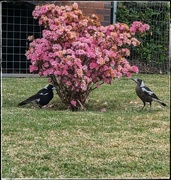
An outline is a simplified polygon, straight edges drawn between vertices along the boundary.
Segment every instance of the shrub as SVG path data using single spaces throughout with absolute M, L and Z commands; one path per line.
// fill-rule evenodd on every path
M 113 79 L 122 77 L 123 75 L 130 77 L 133 72 L 138 72 L 138 68 L 135 66 L 131 66 L 125 58 L 130 55 L 129 46 L 138 46 L 141 42 L 133 36 L 137 33 L 143 33 L 149 29 L 149 25 L 136 21 L 130 27 L 126 24 L 122 23 L 106 26 L 101 26 L 97 16 L 93 14 L 91 17 L 84 16 L 82 12 L 78 7 L 77 3 L 75 3 L 71 6 L 56 6 L 53 4 L 49 4 L 41 6 L 36 6 L 33 15 L 35 19 L 39 19 L 39 25 L 43 25 L 45 29 L 42 32 L 42 38 L 35 39 L 29 38 L 29 39 L 34 41 L 29 44 L 29 49 L 26 53 L 27 59 L 31 60 L 30 72 L 36 72 L 41 76 L 50 77 L 50 81 L 56 86 L 58 95 L 63 103 L 72 110 L 84 109 L 85 103 L 90 93 L 95 89 L 99 87 L 104 83 L 111 84 Z

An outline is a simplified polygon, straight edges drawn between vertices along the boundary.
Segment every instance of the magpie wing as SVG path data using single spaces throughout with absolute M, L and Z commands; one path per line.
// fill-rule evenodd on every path
M 37 93 L 40 97 L 48 95 L 49 93 L 47 89 L 41 89 L 41 90 L 37 92 L 39 93 Z
M 34 101 L 37 102 L 39 102 L 42 96 L 49 94 L 47 93 L 47 89 L 42 89 L 40 90 L 35 94 L 31 96 L 25 100 L 19 103 L 18 106 L 24 105 Z
M 36 101 L 34 102 L 39 102 L 41 98 L 48 95 L 49 94 L 47 89 L 42 89 L 35 94 L 31 96 L 25 100 L 19 103 L 18 106 L 19 106 L 30 103 L 31 102 Z
M 143 86 L 145 87 L 142 87 L 142 91 L 147 95 L 153 98 L 158 99 L 159 99 L 154 92 L 152 92 L 147 86 Z
M 38 94 L 37 94 L 30 96 L 30 97 L 23 101 L 18 104 L 18 106 L 24 105 L 34 101 L 39 101 L 40 97 L 40 95 Z
M 46 89 L 42 89 L 39 91 L 34 95 L 33 95 L 24 101 L 36 101 L 34 100 L 39 101 L 39 99 L 43 96 L 49 95 L 48 94 L 48 90 Z

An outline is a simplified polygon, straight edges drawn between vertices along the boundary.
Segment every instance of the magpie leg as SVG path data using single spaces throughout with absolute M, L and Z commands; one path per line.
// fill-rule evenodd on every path
M 38 103 L 35 103 L 40 107 L 38 108 L 42 109 L 43 106 Z
M 146 104 L 143 100 L 143 103 L 144 105 L 140 111 L 142 111 L 144 108 Z
M 151 108 L 152 103 L 150 102 L 149 101 L 150 105 L 150 111 L 152 110 L 152 106 Z

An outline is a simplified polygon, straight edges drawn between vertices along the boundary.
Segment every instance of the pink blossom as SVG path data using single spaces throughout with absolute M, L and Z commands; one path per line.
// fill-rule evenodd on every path
M 135 35 L 136 32 L 144 33 L 145 31 L 149 30 L 150 26 L 147 24 L 143 24 L 142 22 L 138 21 L 134 21 L 131 26 L 130 29 L 131 34 L 134 35 Z
M 81 67 L 83 68 L 82 69 L 85 71 L 87 71 L 87 66 L 85 65 Z
M 70 103 L 74 106 L 76 106 L 77 102 L 74 100 L 73 99 Z
M 90 68 L 93 69 L 98 67 L 98 64 L 96 63 L 92 63 L 94 62 L 90 63 Z
M 74 3 L 72 7 L 77 10 L 78 8 L 78 4 L 76 3 Z
M 46 61 L 43 65 L 43 67 L 48 68 L 49 67 L 49 63 L 47 62 Z
M 87 47 L 87 51 L 86 55 L 87 53 L 87 57 L 91 58 L 95 58 L 96 56 L 92 49 L 88 48 Z
M 102 112 L 106 112 L 106 108 L 102 108 L 101 111 Z
M 128 73 L 128 69 L 127 68 L 123 68 L 122 71 L 125 75 L 126 74 Z
M 69 86 L 73 84 L 69 81 L 66 81 L 66 85 Z
M 82 69 L 78 69 L 76 70 L 78 77 L 82 77 L 83 76 L 83 72 Z
M 79 24 L 83 26 L 87 26 L 88 20 L 82 20 L 84 21 L 80 21 Z
M 62 46 L 59 44 L 54 44 L 52 47 L 52 48 L 54 51 L 57 50 L 62 50 Z
M 121 72 L 117 72 L 116 75 L 119 79 L 120 78 L 122 77 L 122 73 Z
M 96 86 L 98 89 L 100 87 L 100 83 L 97 83 Z
M 136 29 L 133 27 L 130 28 L 130 33 L 133 35 L 135 35 Z
M 38 70 L 38 67 L 36 66 L 30 65 L 30 72 L 33 72 Z
M 85 51 L 81 49 L 82 50 L 76 50 L 76 54 L 81 55 L 85 55 Z
M 131 77 L 131 73 L 129 72 L 127 72 L 126 75 L 129 79 Z
M 32 35 L 33 36 L 28 36 L 28 38 L 26 38 L 30 41 L 33 41 L 34 40 L 34 36 Z
M 68 38 L 71 39 L 72 39 L 76 40 L 77 36 L 76 32 L 68 32 L 67 35 Z
M 98 58 L 97 63 L 97 64 L 102 65 L 106 64 L 105 63 L 105 60 L 102 58 Z
M 87 77 L 89 76 L 84 76 L 84 78 L 87 83 L 87 84 L 91 82 L 92 82 L 92 78 Z
M 136 73 L 140 72 L 139 71 L 138 67 L 136 66 L 132 66 L 132 71 Z
M 49 74 L 53 74 L 53 69 L 47 69 L 43 71 L 43 75 L 46 76 L 51 75 Z
M 121 46 L 123 45 L 123 41 L 119 40 L 118 41 L 118 46 L 122 47 Z
M 81 89 L 84 91 L 88 90 L 87 89 L 86 81 L 84 79 L 81 84 Z
M 145 30 L 149 30 L 150 28 L 151 27 L 147 24 L 144 24 L 144 28 Z
M 89 77 L 91 76 L 91 71 L 86 71 L 86 76 Z
M 61 71 L 57 70 L 55 72 L 54 70 L 54 75 L 61 75 Z
M 66 11 L 71 11 L 71 7 L 69 6 L 65 6 Z

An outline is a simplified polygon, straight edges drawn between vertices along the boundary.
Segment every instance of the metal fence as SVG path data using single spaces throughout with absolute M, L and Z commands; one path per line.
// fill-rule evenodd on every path
M 29 73 L 29 66 L 30 62 L 26 59 L 25 54 L 26 51 L 28 47 L 28 44 L 27 37 L 34 34 L 35 37 L 38 38 L 41 36 L 41 27 L 39 26 L 37 21 L 33 19 L 32 14 L 33 8 L 34 10 L 34 5 L 24 2 L 25 3 L 19 2 L 2 2 L 2 73 L 6 75 L 7 76 L 11 75 L 13 76 L 16 74 L 24 75 Z
M 170 17 L 169 2 L 142 1 L 144 2 L 119 2 L 117 8 L 117 21 L 124 22 L 130 25 L 134 21 L 141 21 L 150 25 L 150 29 L 144 37 L 140 38 L 141 44 L 139 47 L 133 48 L 131 50 L 131 54 L 129 58 L 130 64 L 134 64 L 138 66 L 141 73 L 159 73 L 161 74 L 166 73 L 170 70 L 169 67 L 169 45 Z

